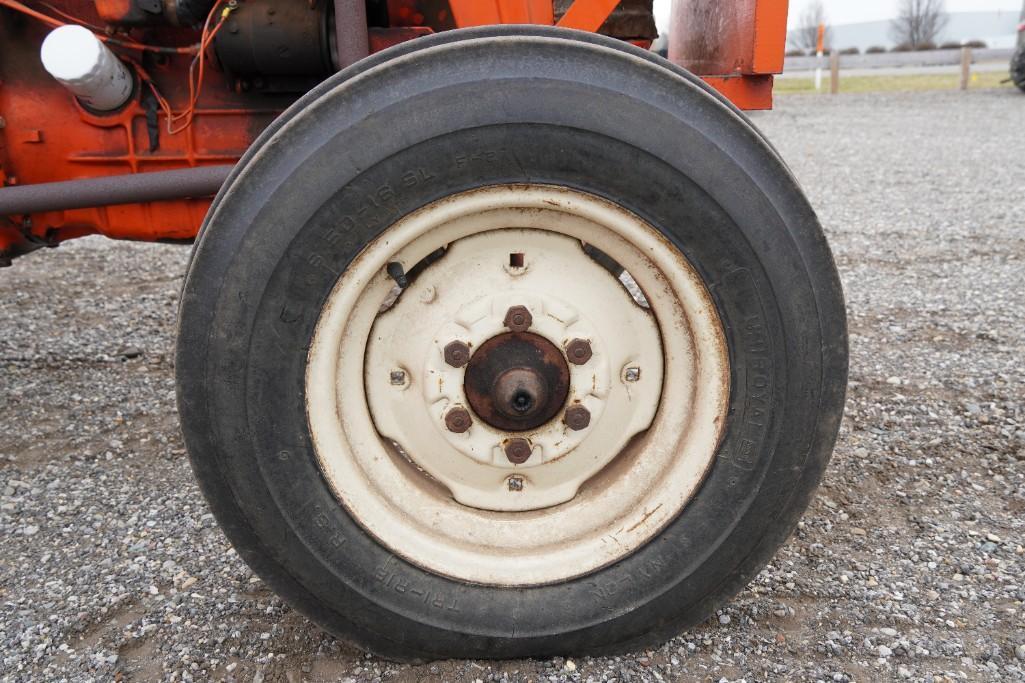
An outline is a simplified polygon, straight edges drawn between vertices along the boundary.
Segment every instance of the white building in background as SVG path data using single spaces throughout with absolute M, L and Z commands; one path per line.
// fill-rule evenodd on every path
M 948 25 L 940 36 L 938 43 L 983 40 L 992 48 L 1007 48 L 1014 47 L 1017 35 L 1017 27 L 1020 21 L 1020 10 L 994 10 L 974 12 L 950 12 Z M 832 26 L 833 46 L 839 49 L 855 47 L 863 52 L 871 46 L 893 47 L 894 43 L 890 29 L 891 25 L 889 21 L 873 21 L 869 22 L 836 25 Z

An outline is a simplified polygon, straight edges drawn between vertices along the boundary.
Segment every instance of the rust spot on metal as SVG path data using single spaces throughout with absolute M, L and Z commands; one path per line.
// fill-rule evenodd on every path
M 654 514 L 662 507 L 661 503 L 650 511 L 645 513 L 641 520 L 639 521 L 633 526 L 627 529 L 627 533 L 633 532 L 636 529 L 642 525 Z
M 575 431 L 579 431 L 585 429 L 589 426 L 591 418 L 590 411 L 583 405 L 577 404 L 568 407 L 564 415 L 564 422 L 569 428 Z
M 472 425 L 472 419 L 469 412 L 465 408 L 459 407 L 455 407 L 447 412 L 444 418 L 446 426 L 450 432 L 459 434 L 464 433 L 469 430 Z
M 553 419 L 567 402 L 569 387 L 569 368 L 561 351 L 544 337 L 527 332 L 510 332 L 496 336 L 481 345 L 471 358 L 464 376 L 464 390 L 471 408 L 486 423 L 500 430 L 519 432 L 535 429 Z
M 503 323 L 511 332 L 525 332 L 532 326 L 532 316 L 529 310 L 523 306 L 511 306 L 508 310 Z
M 508 460 L 513 464 L 524 464 L 530 457 L 532 452 L 532 448 L 528 440 L 523 438 L 516 437 L 507 440 L 504 447 L 504 451 Z
M 470 358 L 470 351 L 469 347 L 466 343 L 459 341 L 453 341 L 446 345 L 444 349 L 444 356 L 446 363 L 453 367 L 458 368 L 465 366 L 468 362 Z
M 566 352 L 568 361 L 576 365 L 584 365 L 590 360 L 593 354 L 589 341 L 577 338 L 570 341 L 566 347 Z

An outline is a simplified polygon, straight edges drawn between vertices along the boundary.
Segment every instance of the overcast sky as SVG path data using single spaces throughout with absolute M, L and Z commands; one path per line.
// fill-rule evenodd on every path
M 897 0 L 824 0 L 827 15 L 830 22 L 834 24 L 841 24 L 890 19 L 896 14 Z M 1022 5 L 1021 0 L 946 0 L 947 10 L 951 12 L 970 11 L 1008 10 L 1019 13 Z M 667 26 L 671 0 L 655 0 L 656 12 L 660 29 Z M 811 0 L 790 0 L 790 26 L 794 27 L 803 9 Z

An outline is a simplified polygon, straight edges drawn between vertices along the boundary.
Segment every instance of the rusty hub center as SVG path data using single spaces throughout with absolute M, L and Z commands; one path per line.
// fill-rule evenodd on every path
M 556 346 L 543 337 L 528 332 L 509 332 L 494 337 L 480 346 L 468 363 L 465 375 L 464 387 L 468 402 L 480 419 L 497 429 L 519 432 L 536 429 L 556 416 L 566 403 L 569 387 L 569 369 L 564 355 Z

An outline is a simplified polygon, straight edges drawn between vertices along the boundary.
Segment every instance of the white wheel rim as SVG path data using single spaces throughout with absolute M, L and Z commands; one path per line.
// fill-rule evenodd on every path
M 715 308 L 698 275 L 676 248 L 638 216 L 593 195 L 551 186 L 495 186 L 452 196 L 421 209 L 393 225 L 352 262 L 327 299 L 309 352 L 306 384 L 308 421 L 320 466 L 337 499 L 362 526 L 392 552 L 427 570 L 472 583 L 509 586 L 553 583 L 586 574 L 632 554 L 683 510 L 712 464 L 724 424 L 728 400 L 729 372 L 724 335 Z M 535 315 L 531 330 L 559 345 L 581 334 L 591 339 L 595 356 L 584 366 L 571 367 L 571 396 L 591 409 L 591 425 L 575 433 L 557 420 L 528 434 L 535 450 L 522 466 L 508 463 L 497 444 L 502 435 L 474 415 L 474 427 L 456 436 L 444 427 L 444 412 L 463 399 L 459 372 L 444 362 L 442 348 L 453 335 L 461 335 L 473 347 L 504 330 L 496 317 L 511 304 L 525 305 Z M 407 270 L 444 244 L 448 255 L 425 270 L 390 310 L 379 314 L 394 285 L 386 266 L 398 262 Z M 593 262 L 579 246 L 583 240 L 612 257 L 633 276 L 650 305 L 650 312 L 639 307 L 609 273 Z M 510 249 L 526 244 L 526 268 L 509 267 Z

